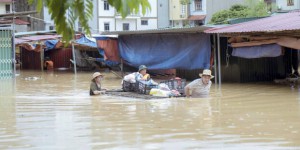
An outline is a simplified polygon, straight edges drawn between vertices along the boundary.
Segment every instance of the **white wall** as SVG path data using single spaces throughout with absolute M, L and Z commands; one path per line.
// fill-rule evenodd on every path
M 109 10 L 104 10 L 104 0 L 98 0 L 98 8 L 93 7 L 95 8 L 93 9 L 98 9 L 98 15 L 101 16 L 114 16 L 115 15 L 115 11 L 114 7 L 110 6 L 109 5 Z
M 157 8 L 157 12 L 159 12 L 159 15 L 157 17 L 157 23 L 158 21 L 157 25 L 158 24 L 157 28 L 164 28 L 169 27 L 169 0 L 158 0 Z
M 54 22 L 55 21 L 51 20 L 51 16 L 50 15 L 47 7 L 44 7 L 43 9 L 44 11 L 43 15 L 44 14 L 45 28 L 45 30 L 48 31 L 50 26 L 54 26 Z
M 137 20 L 135 19 L 129 19 L 131 20 L 128 19 L 124 20 L 120 19 L 116 19 L 116 31 L 123 31 L 123 23 L 129 23 L 129 30 L 136 30 L 136 27 L 137 23 L 136 25 Z
M 11 4 L 9 3 L 0 3 L 0 14 L 6 14 L 6 7 L 5 7 L 7 4 Z M 11 5 L 10 6 L 10 12 L 12 10 Z
M 277 2 L 276 2 L 278 7 L 282 9 L 280 10 L 291 10 L 300 9 L 300 1 L 299 3 L 300 0 L 294 0 L 294 5 L 292 6 L 287 6 L 287 0 L 277 0 Z
M 206 15 L 207 11 L 206 13 L 207 9 L 206 11 L 207 7 L 206 8 L 207 4 L 206 6 L 206 0 L 202 0 L 202 10 L 200 11 L 196 10 L 198 11 L 195 10 L 195 5 L 194 0 L 191 0 L 190 9 L 190 15 Z
M 104 23 L 109 23 L 110 27 L 110 31 L 115 31 L 115 19 L 113 18 L 102 18 L 100 19 L 99 20 L 99 31 L 104 31 Z
M 142 10 L 140 7 L 140 12 L 136 15 L 130 15 L 128 16 L 124 19 L 122 19 L 120 15 L 116 13 L 115 9 L 111 6 L 110 5 L 109 10 L 104 10 L 104 1 L 102 0 L 98 0 L 98 8 L 94 8 L 99 10 L 98 11 L 98 23 L 99 23 L 98 27 L 100 32 L 104 32 L 104 22 L 109 22 L 110 24 L 110 31 L 123 31 L 123 23 L 129 23 L 129 30 L 140 30 L 153 29 L 157 29 L 157 4 L 157 0 L 149 0 L 149 2 L 151 6 L 151 12 L 150 10 L 145 13 L 145 15 L 142 14 Z M 141 25 L 141 20 L 148 20 L 148 25 Z
M 149 9 L 145 14 L 144 16 L 142 13 L 142 8 L 140 8 L 140 16 L 143 17 L 157 17 L 157 0 L 148 0 L 148 3 L 149 1 L 151 8 L 151 12 Z
M 51 18 L 50 13 L 49 15 L 49 11 L 47 7 L 44 7 L 44 14 L 43 12 L 44 16 L 45 28 L 46 31 L 48 31 L 50 26 L 55 26 L 54 23 L 54 22 Z M 75 23 L 75 31 L 78 31 L 78 20 L 76 20 Z M 69 12 L 65 13 L 68 14 L 68 13 Z M 54 28 L 55 30 L 55 27 Z
M 16 25 L 15 28 L 16 32 L 27 32 L 28 30 L 27 25 Z
M 88 21 L 88 23 L 91 29 L 91 33 L 94 34 L 98 33 L 98 10 L 97 8 L 98 4 L 98 0 L 93 0 L 93 4 L 94 8 L 93 11 L 93 15 L 92 19 Z
M 153 29 L 157 29 L 158 28 L 157 25 L 157 19 L 153 19 L 147 18 L 149 19 L 145 18 L 140 18 L 138 19 L 137 20 L 137 30 L 142 30 Z M 141 25 L 141 20 L 148 20 L 148 25 Z

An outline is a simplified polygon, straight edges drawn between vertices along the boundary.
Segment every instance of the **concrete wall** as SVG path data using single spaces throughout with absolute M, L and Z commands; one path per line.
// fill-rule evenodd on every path
M 137 21 L 137 29 L 140 30 L 152 29 L 156 29 L 158 28 L 157 24 L 158 25 L 157 19 L 153 18 L 138 18 Z M 142 20 L 146 20 L 148 21 L 148 25 L 142 25 L 141 22 Z
M 294 1 L 294 5 L 288 6 L 287 3 L 288 5 L 287 1 L 289 0 L 277 0 L 276 4 L 278 8 L 281 8 L 281 10 L 291 10 L 300 9 L 300 0 L 292 0 Z
M 27 17 L 23 17 L 19 19 L 21 19 L 29 22 L 30 24 L 28 26 L 28 31 L 38 31 L 45 30 L 45 22 L 43 21 L 44 17 L 44 12 L 43 10 L 39 13 L 29 15 L 35 18 L 39 18 L 40 19 L 35 19 Z M 36 9 L 35 5 L 30 5 L 28 4 L 28 0 L 17 0 L 15 4 L 15 11 L 17 12 L 28 11 L 32 11 L 36 10 Z
M 180 4 L 180 0 L 169 0 L 169 4 L 170 20 L 186 20 L 188 16 L 188 5 L 184 5 Z M 182 7 L 187 7 L 185 8 L 186 12 L 185 14 L 182 14 Z
M 206 0 L 202 0 L 202 10 L 198 11 L 200 10 L 195 10 L 195 2 L 196 1 L 192 0 L 190 6 L 190 15 L 206 15 L 207 13 L 207 6 L 206 8 L 207 5 Z
M 115 16 L 115 11 L 114 7 L 110 6 L 109 5 L 109 10 L 104 10 L 104 0 L 98 0 L 98 8 L 94 8 L 94 9 L 98 9 L 98 16 L 100 17 L 104 16 L 105 17 L 111 16 L 111 17 Z
M 157 15 L 157 28 L 165 28 L 169 26 L 169 0 L 158 0 L 157 9 L 157 13 L 159 13 L 159 15 Z
M 116 31 L 123 31 L 123 23 L 129 23 L 129 30 L 137 30 L 137 19 L 125 19 L 127 20 L 120 19 L 116 19 Z
M 115 31 L 116 27 L 115 26 L 115 18 L 101 18 L 101 21 L 99 18 L 99 23 L 98 27 L 99 31 L 104 31 L 104 23 L 109 23 L 110 27 L 110 31 Z
M 97 8 L 98 4 L 98 0 L 93 0 L 93 7 L 94 5 L 93 14 L 93 18 L 91 20 L 90 19 L 88 23 L 90 27 L 92 35 L 93 34 L 98 33 L 99 26 L 98 23 L 98 15 L 99 17 L 98 13 L 98 9 Z
M 6 14 L 6 5 L 11 3 L 2 3 L 1 1 L 0 6 L 0 14 Z M 10 12 L 12 12 L 12 8 L 10 4 Z
M 149 1 L 149 2 L 151 6 L 151 11 L 147 11 L 144 15 L 141 11 L 138 13 L 129 15 L 124 19 L 121 18 L 120 14 L 117 14 L 115 9 L 111 6 L 109 6 L 109 10 L 104 10 L 104 1 L 102 0 L 98 0 L 98 4 L 96 9 L 98 9 L 97 19 L 98 25 L 98 32 L 103 32 L 104 30 L 104 23 L 109 23 L 110 25 L 110 31 L 122 31 L 123 29 L 123 23 L 129 23 L 129 26 L 130 30 L 138 30 L 155 29 L 158 27 L 157 16 L 158 16 L 157 5 L 158 5 L 157 0 L 153 0 Z M 148 21 L 148 25 L 141 25 L 141 20 L 146 20 Z M 164 22 L 168 22 L 168 19 L 167 21 Z

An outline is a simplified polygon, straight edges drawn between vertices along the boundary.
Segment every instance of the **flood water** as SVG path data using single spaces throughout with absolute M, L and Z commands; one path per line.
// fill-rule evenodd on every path
M 211 97 L 202 99 L 180 98 L 149 100 L 117 97 L 104 95 L 91 97 L 89 93 L 89 86 L 92 73 L 76 73 L 78 74 L 56 72 L 52 73 L 23 71 L 15 80 L 0 80 L 0 149 L 80 149 L 182 149 L 292 149 L 300 149 L 300 91 L 299 87 L 291 88 L 287 85 L 280 85 L 271 83 L 247 84 L 223 84 L 221 92 L 213 85 L 211 89 Z M 109 73 L 105 73 L 104 86 L 110 89 L 120 88 L 120 79 Z

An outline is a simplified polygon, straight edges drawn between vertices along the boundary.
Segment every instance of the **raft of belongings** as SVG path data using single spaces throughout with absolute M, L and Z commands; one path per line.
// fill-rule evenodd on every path
M 178 78 L 170 79 L 171 80 L 162 81 L 157 85 L 148 85 L 143 83 L 139 81 L 137 81 L 134 83 L 123 80 L 122 87 L 123 91 L 126 92 L 132 92 L 140 94 L 153 96 L 158 97 L 184 97 L 184 88 L 186 84 L 186 81 L 187 80 L 176 77 Z

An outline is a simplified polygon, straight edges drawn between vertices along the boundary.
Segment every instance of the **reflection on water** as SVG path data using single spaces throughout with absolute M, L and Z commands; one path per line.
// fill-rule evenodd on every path
M 153 100 L 146 100 L 107 96 L 100 96 L 90 97 L 88 92 L 90 80 L 92 73 L 80 73 L 75 76 L 71 73 L 48 72 L 22 72 L 15 80 L 1 80 L 0 93 L 0 149 L 202 149 L 300 149 L 300 100 L 298 87 L 292 90 L 289 86 L 270 84 L 223 84 L 221 93 L 212 86 L 210 98 L 195 99 L 181 98 Z M 120 88 L 120 80 L 111 74 L 106 74 L 104 84 L 108 89 Z

